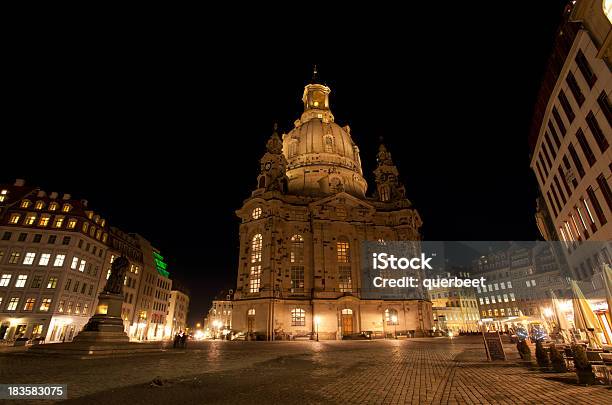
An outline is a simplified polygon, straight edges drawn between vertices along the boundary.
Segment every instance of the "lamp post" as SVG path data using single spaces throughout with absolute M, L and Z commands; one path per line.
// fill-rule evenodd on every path
M 314 321 L 315 319 L 316 335 L 316 340 L 318 343 L 319 339 L 319 330 L 320 318 L 319 316 L 315 316 Z
M 394 339 L 397 339 L 397 316 L 395 315 L 392 316 L 392 321 L 394 325 Z

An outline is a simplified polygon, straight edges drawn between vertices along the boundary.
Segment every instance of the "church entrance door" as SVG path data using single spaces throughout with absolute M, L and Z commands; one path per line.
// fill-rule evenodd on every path
M 343 309 L 342 312 L 341 316 L 342 320 L 342 335 L 344 336 L 349 335 L 353 333 L 353 311 L 350 309 Z

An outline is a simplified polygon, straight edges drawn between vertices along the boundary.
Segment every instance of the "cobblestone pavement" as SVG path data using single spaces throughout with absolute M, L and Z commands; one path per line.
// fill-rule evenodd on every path
M 0 353 L 0 383 L 68 383 L 69 404 L 139 404 L 282 403 L 330 404 L 343 403 L 388 404 L 462 404 L 466 403 L 487 404 L 612 404 L 612 389 L 602 386 L 584 387 L 576 385 L 574 373 L 560 374 L 543 373 L 520 364 L 514 347 L 506 346 L 508 362 L 487 362 L 481 338 L 475 337 L 398 340 L 325 342 L 231 342 L 211 341 L 194 343 L 186 350 L 170 350 L 164 353 L 126 357 L 79 360 L 57 357 L 30 356 L 24 352 Z M 162 380 L 161 387 L 150 383 L 155 377 Z

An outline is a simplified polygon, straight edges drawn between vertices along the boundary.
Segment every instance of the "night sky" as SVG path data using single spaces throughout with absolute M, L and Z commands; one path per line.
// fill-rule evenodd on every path
M 91 37 L 64 29 L 63 34 L 26 35 L 7 50 L 4 61 L 4 128 L 1 138 L 0 181 L 11 182 L 18 177 L 49 191 L 67 192 L 90 201 L 90 207 L 124 231 L 140 233 L 158 247 L 169 263 L 171 275 L 191 289 L 190 322 L 203 319 L 213 296 L 222 288 L 235 288 L 238 250 L 238 221 L 234 214 L 255 187 L 260 160 L 275 121 L 287 133 L 301 113 L 303 86 L 311 79 L 313 63 L 318 65 L 321 81 L 331 87 L 331 109 L 340 125 L 348 124 L 360 149 L 364 172 L 372 190 L 375 157 L 381 136 L 392 153 L 410 198 L 424 219 L 423 236 L 429 240 L 538 240 L 534 217 L 537 185 L 529 166 L 528 134 L 534 102 L 565 1 L 537 1 L 501 4 L 453 4 L 454 10 L 437 1 L 409 12 L 367 11 L 369 18 L 354 19 L 347 16 L 262 22 L 273 33 L 259 36 L 257 26 L 238 33 L 238 24 L 215 30 L 198 20 L 170 26 L 155 24 L 120 39 L 109 39 L 104 32 Z

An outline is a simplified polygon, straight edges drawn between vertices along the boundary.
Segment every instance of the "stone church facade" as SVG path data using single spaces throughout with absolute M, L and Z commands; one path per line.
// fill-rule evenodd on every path
M 362 173 L 359 149 L 352 139 L 349 127 L 337 125 L 329 107 L 329 87 L 317 83 L 306 85 L 303 98 L 304 111 L 290 132 L 279 137 L 275 129 L 266 146 L 267 150 L 261 160 L 257 188 L 236 213 L 241 220 L 239 268 L 232 317 L 233 329 L 250 337 L 269 340 L 300 336 L 323 339 L 339 339 L 352 337 L 365 331 L 388 336 L 398 333 L 421 335 L 432 329 L 433 318 L 431 302 L 426 299 L 397 300 L 363 299 L 360 273 L 361 245 L 363 241 L 420 240 L 421 218 L 407 198 L 390 154 L 382 144 L 377 155 L 378 166 L 374 172 L 376 188 L 372 196 L 366 196 L 367 184 Z

